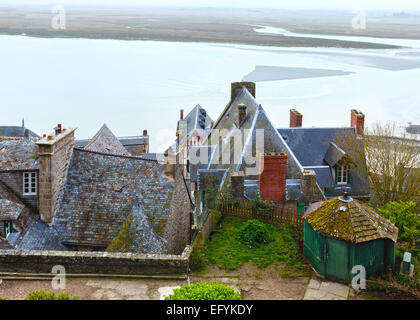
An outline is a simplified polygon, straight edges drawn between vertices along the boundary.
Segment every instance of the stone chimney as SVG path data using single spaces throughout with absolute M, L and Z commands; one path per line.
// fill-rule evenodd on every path
M 230 176 L 231 190 L 231 195 L 235 198 L 243 198 L 244 196 L 244 172 L 242 171 L 233 171 Z
M 302 127 L 302 120 L 303 116 L 300 112 L 295 109 L 290 109 L 290 128 L 298 127 Z
M 247 113 L 247 106 L 244 104 L 240 104 L 236 107 L 238 107 L 238 118 L 237 127 L 240 128 L 243 122 L 246 117 Z
M 51 225 L 53 221 L 55 211 L 59 202 L 59 198 L 67 172 L 75 141 L 74 134 L 75 129 L 64 129 L 60 123 L 54 130 L 54 134 L 48 135 L 37 141 L 39 161 L 39 212 L 42 220 Z
M 233 82 L 235 83 L 231 83 L 231 98 L 230 103 L 232 103 L 235 99 L 241 88 L 245 86 L 250 93 L 251 93 L 254 98 L 256 97 L 256 86 L 254 82 Z
M 265 154 L 259 155 L 259 184 L 260 196 L 262 200 L 267 200 L 275 202 L 279 204 L 284 204 L 286 197 L 286 183 L 287 161 L 287 153 L 272 153 L 270 154 Z
M 303 201 L 307 205 L 312 204 L 310 203 L 321 201 L 325 201 L 326 199 L 322 191 L 318 185 L 316 179 L 316 174 L 314 170 L 305 170 L 301 172 L 301 189 L 304 196 L 298 201 Z
M 143 136 L 148 136 L 148 132 L 145 128 L 145 130 L 143 130 Z
M 352 109 L 351 112 L 351 127 L 352 127 L 356 128 L 356 132 L 358 135 L 362 135 L 364 131 L 364 122 L 365 116 L 362 112 L 355 109 Z

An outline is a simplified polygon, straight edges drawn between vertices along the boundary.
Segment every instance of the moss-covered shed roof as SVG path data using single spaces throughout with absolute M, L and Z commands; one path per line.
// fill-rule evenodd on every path
M 398 228 L 394 226 L 391 222 L 377 213 L 365 204 L 355 199 L 349 202 L 345 202 L 336 197 L 323 202 L 318 208 L 314 207 L 308 209 L 304 217 L 309 224 L 320 234 L 337 238 L 341 240 L 357 243 L 384 238 L 388 238 L 396 242 L 398 234 Z

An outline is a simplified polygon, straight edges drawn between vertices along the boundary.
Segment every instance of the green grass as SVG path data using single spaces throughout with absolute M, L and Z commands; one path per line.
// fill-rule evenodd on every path
M 296 231 L 287 227 L 279 228 L 267 224 L 266 226 L 271 238 L 273 241 L 258 247 L 252 248 L 244 244 L 239 240 L 237 235 L 238 231 L 247 221 L 232 217 L 227 217 L 218 231 L 213 235 L 212 239 L 208 242 L 205 254 L 208 261 L 213 264 L 217 265 L 220 269 L 228 270 L 232 270 L 236 269 L 247 262 L 251 262 L 260 268 L 264 268 L 275 262 L 280 262 L 282 266 L 281 276 L 307 276 L 309 273 L 309 269 L 303 262 L 299 254 L 299 244 L 295 239 Z

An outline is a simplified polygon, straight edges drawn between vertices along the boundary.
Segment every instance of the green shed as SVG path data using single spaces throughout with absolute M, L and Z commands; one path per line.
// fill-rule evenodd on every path
M 366 277 L 379 274 L 389 267 L 394 269 L 395 259 L 395 244 L 398 234 L 398 229 L 388 220 L 380 215 L 363 203 L 346 195 L 339 197 L 333 198 L 323 202 L 315 203 L 309 206 L 304 216 L 304 255 L 319 274 L 329 278 L 341 279 L 347 283 L 351 282 L 352 277 L 356 274 L 352 273 L 353 266 L 360 265 L 365 267 Z

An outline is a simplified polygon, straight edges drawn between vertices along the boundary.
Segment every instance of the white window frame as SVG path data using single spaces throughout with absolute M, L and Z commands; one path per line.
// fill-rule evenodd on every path
M 22 189 L 23 193 L 23 195 L 37 195 L 37 172 L 24 172 L 22 177 L 23 181 Z
M 11 222 L 9 221 L 4 221 L 4 233 L 5 231 L 4 239 L 7 239 L 8 235 L 12 232 Z
M 349 182 L 349 173 L 350 169 L 349 165 L 339 165 L 338 163 L 337 168 L 337 184 L 348 184 Z

